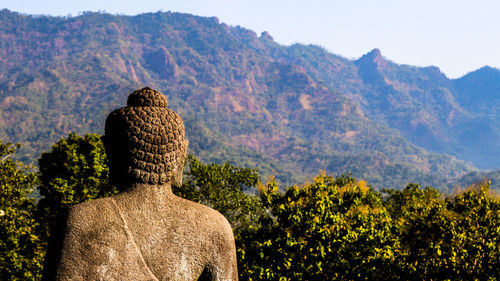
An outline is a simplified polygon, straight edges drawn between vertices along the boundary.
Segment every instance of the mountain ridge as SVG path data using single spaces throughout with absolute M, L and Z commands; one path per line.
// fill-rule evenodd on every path
M 355 171 L 355 175 L 378 187 L 401 187 L 411 181 L 445 188 L 453 180 L 476 169 L 452 156 L 437 153 L 459 154 L 454 147 L 447 149 L 447 145 L 457 142 L 454 138 L 456 122 L 470 123 L 472 114 L 455 102 L 453 82 L 433 67 L 421 68 L 398 65 L 384 58 L 378 48 L 372 51 L 377 66 L 372 70 L 361 58 L 354 61 L 329 53 L 320 47 L 297 44 L 286 46 L 278 45 L 267 32 L 259 35 L 252 31 L 238 26 L 228 26 L 217 19 L 170 12 L 151 13 L 134 16 L 122 16 L 99 13 L 84 13 L 80 16 L 67 18 L 21 15 L 3 9 L 0 13 L 0 125 L 0 138 L 23 143 L 24 161 L 32 159 L 54 141 L 72 131 L 102 133 L 102 125 L 107 112 L 123 105 L 127 93 L 146 85 L 160 90 L 168 96 L 170 105 L 185 119 L 192 152 L 203 160 L 219 162 L 232 159 L 238 164 L 261 168 L 264 175 L 277 174 L 280 181 L 288 183 L 297 182 L 322 170 L 336 174 Z

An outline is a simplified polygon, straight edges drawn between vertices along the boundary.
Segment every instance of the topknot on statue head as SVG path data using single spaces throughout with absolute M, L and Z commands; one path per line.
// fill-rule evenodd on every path
M 127 107 L 120 108 L 110 113 L 106 119 L 104 140 L 107 153 L 110 160 L 110 178 L 118 187 L 125 188 L 130 183 L 162 184 L 169 183 L 178 186 L 182 184 L 182 173 L 187 147 L 187 142 L 184 138 L 184 125 L 181 117 L 168 108 L 167 98 L 159 92 L 148 88 L 144 88 L 130 94 L 127 101 Z
M 167 99 L 164 95 L 159 92 L 148 87 L 142 88 L 144 89 L 134 91 L 133 93 L 129 95 L 127 102 L 127 106 L 139 106 L 160 107 L 168 107 L 168 103 Z

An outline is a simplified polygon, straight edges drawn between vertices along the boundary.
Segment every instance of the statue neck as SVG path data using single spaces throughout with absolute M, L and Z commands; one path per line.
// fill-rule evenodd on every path
M 122 193 L 139 194 L 143 197 L 154 198 L 154 197 L 165 198 L 169 197 L 174 196 L 171 186 L 170 182 L 163 184 L 157 184 L 137 183 L 133 183 L 125 185 L 125 190 L 127 190 Z

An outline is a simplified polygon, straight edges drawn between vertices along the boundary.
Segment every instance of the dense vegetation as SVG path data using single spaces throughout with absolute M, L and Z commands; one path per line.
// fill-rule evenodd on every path
M 0 141 L 0 280 L 34 280 L 40 277 L 43 260 L 45 243 L 42 237 L 38 234 L 39 223 L 35 220 L 34 213 L 37 208 L 31 195 L 37 183 L 37 179 L 36 174 L 30 172 L 28 167 L 16 162 L 11 159 L 12 155 L 19 146 L 14 146 L 9 143 L 5 144 Z
M 393 189 L 375 190 L 364 181 L 360 181 L 349 175 L 333 177 L 322 174 L 301 186 L 294 185 L 282 190 L 273 178 L 263 185 L 256 170 L 238 167 L 230 163 L 220 164 L 204 164 L 191 155 L 187 162 L 183 187 L 173 190 L 176 194 L 215 208 L 227 217 L 233 228 L 236 239 L 240 280 L 497 280 L 500 273 L 500 198 L 490 192 L 488 182 L 472 186 L 456 194 L 445 197 L 436 189 L 429 187 L 423 189 L 414 183 L 400 190 Z M 70 135 L 53 145 L 51 150 L 43 154 L 39 161 L 40 169 L 37 175 L 10 158 L 17 148 L 9 144 L 0 143 L 0 280 L 39 280 L 41 272 L 42 261 L 47 244 L 47 232 L 53 220 L 60 212 L 74 204 L 95 198 L 111 195 L 117 192 L 108 182 L 106 158 L 99 135 Z M 34 186 L 43 196 L 36 205 L 31 196 Z
M 219 23 L 218 19 L 177 13 L 161 12 L 130 16 L 88 13 L 73 17 L 30 16 L 3 10 L 0 14 L 0 139 L 22 144 L 17 157 L 25 163 L 35 163 L 39 155 L 53 143 L 70 132 L 85 133 L 101 133 L 106 113 L 124 104 L 127 94 L 145 85 L 155 88 L 168 95 L 170 106 L 184 118 L 190 143 L 190 153 L 203 161 L 221 163 L 230 158 L 239 166 L 258 167 L 265 178 L 274 174 L 279 181 L 288 185 L 313 177 L 321 170 L 336 175 L 350 171 L 376 187 L 402 187 L 411 182 L 434 186 L 442 191 L 454 186 L 453 180 L 475 170 L 473 166 L 492 169 L 500 166 L 500 136 L 497 109 L 499 70 L 486 68 L 455 80 L 448 79 L 435 67 L 421 68 L 395 64 L 385 59 L 377 49 L 354 61 L 330 53 L 318 47 L 300 45 L 280 46 L 266 33 L 259 36 L 252 31 Z M 431 153 L 426 150 L 452 155 Z

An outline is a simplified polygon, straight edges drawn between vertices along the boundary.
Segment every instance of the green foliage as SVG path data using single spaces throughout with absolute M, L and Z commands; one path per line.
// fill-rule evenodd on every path
M 256 280 L 374 280 L 383 275 L 390 276 L 391 264 L 394 260 L 394 250 L 397 240 L 391 234 L 391 218 L 383 206 L 380 195 L 367 187 L 365 182 L 356 182 L 354 178 L 347 176 L 336 178 L 320 175 L 313 182 L 303 187 L 292 186 L 283 194 L 279 194 L 277 184 L 272 180 L 261 192 L 262 203 L 270 210 L 271 217 L 264 220 L 263 227 L 254 231 L 254 241 L 249 240 L 246 246 L 246 263 L 242 269 L 243 279 Z
M 238 267 L 241 280 L 496 280 L 500 274 L 500 198 L 489 190 L 489 183 L 479 184 L 445 198 L 437 189 L 411 184 L 402 190 L 388 189 L 379 192 L 369 187 L 365 181 L 358 181 L 349 174 L 335 178 L 321 174 L 302 187 L 292 186 L 282 192 L 274 179 L 265 185 L 259 185 L 259 176 L 256 170 L 236 166 L 229 162 L 222 164 L 203 164 L 193 156 L 188 156 L 183 187 L 173 187 L 175 194 L 211 207 L 222 213 L 232 225 L 237 245 Z M 0 280 L 36 280 L 40 278 L 41 266 L 51 221 L 71 205 L 100 197 L 116 194 L 117 190 L 108 183 L 108 169 L 102 143 L 98 135 L 70 135 L 55 144 L 50 152 L 44 153 L 40 159 L 39 184 L 36 175 L 9 158 L 15 151 L 11 144 L 0 144 Z M 42 197 L 36 207 L 30 191 L 38 184 Z M 34 218 L 34 210 L 38 210 L 38 223 Z
M 456 276 L 464 279 L 491 280 L 500 276 L 500 200 L 498 196 L 489 192 L 489 182 L 484 185 L 477 185 L 472 189 L 459 194 L 452 199 L 448 201 L 448 208 L 457 214 L 458 218 L 453 221 L 453 242 L 448 251 L 448 258 L 451 262 L 453 267 L 457 268 Z
M 38 225 L 35 221 L 33 214 L 34 206 L 34 201 L 31 194 L 37 182 L 36 174 L 29 171 L 28 167 L 14 161 L 10 158 L 19 145 L 14 146 L 9 143 L 5 144 L 0 141 L 0 280 L 38 280 L 41 276 L 41 272 L 44 253 L 43 248 L 43 242 L 37 234 L 36 229 Z
M 410 278 L 420 277 L 424 280 L 431 278 L 437 278 L 441 272 L 445 276 L 446 265 L 441 257 L 445 240 L 450 239 L 448 231 L 453 218 L 453 214 L 446 210 L 446 206 L 444 201 L 438 191 L 432 188 L 426 188 L 422 190 L 417 184 L 410 184 L 402 191 L 391 190 L 386 192 L 390 194 L 385 203 L 394 220 L 394 234 L 398 237 L 401 242 L 401 247 L 398 259 L 400 270 L 400 276 L 402 280 Z
M 109 196 L 118 193 L 117 188 L 109 184 L 109 170 L 107 164 L 107 158 L 104 150 L 104 146 L 99 135 L 93 134 L 87 134 L 82 137 L 73 133 L 53 144 L 51 151 L 43 153 L 39 161 L 39 175 L 40 181 L 39 192 L 42 197 L 37 205 L 39 220 L 45 224 L 47 235 L 53 221 L 72 205 L 97 198 Z
M 402 280 L 496 280 L 500 274 L 500 200 L 489 193 L 489 184 L 478 185 L 475 190 L 467 191 L 446 199 L 436 190 L 428 187 L 422 190 L 418 185 L 411 184 L 402 191 L 391 190 L 387 191 L 388 196 L 385 203 L 395 222 L 394 233 L 400 241 L 401 247 L 396 261 L 400 271 L 399 275 Z
M 411 184 L 401 191 L 392 189 L 378 192 L 367 187 L 365 181 L 358 182 L 348 175 L 336 178 L 320 175 L 302 188 L 293 185 L 280 194 L 277 184 L 273 181 L 262 187 L 260 198 L 269 215 L 261 216 L 259 229 L 246 229 L 242 238 L 246 240 L 238 250 L 242 254 L 240 270 L 242 280 L 495 280 L 499 276 L 500 232 L 500 200 L 489 192 L 489 185 L 479 185 L 475 189 L 461 193 L 446 199 L 435 189 L 429 187 L 424 189 L 415 184 Z

